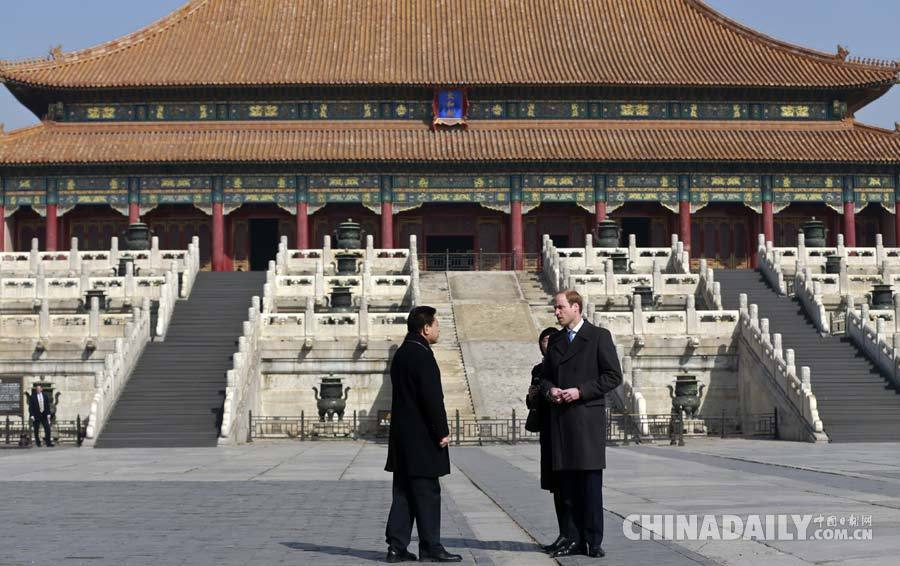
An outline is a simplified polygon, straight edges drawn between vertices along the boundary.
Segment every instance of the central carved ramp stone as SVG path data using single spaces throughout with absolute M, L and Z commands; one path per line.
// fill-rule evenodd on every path
M 525 414 L 525 397 L 530 381 L 532 367 L 541 360 L 537 342 L 538 330 L 534 323 L 530 307 L 521 290 L 515 272 L 449 272 L 449 279 L 453 310 L 455 314 L 460 346 L 467 373 L 475 411 L 477 417 L 509 418 L 514 408 L 522 419 Z

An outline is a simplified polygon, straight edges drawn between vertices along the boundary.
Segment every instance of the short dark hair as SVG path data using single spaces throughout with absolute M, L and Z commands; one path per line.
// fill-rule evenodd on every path
M 417 306 L 411 310 L 407 319 L 407 328 L 408 332 L 417 334 L 420 333 L 425 326 L 429 326 L 433 324 L 435 319 L 436 309 L 429 306 Z
M 560 331 L 559 329 L 554 327 L 546 327 L 540 334 L 538 340 L 538 344 L 540 345 L 544 338 L 552 335 Z
M 565 289 L 561 291 L 556 295 L 565 295 L 568 305 L 578 305 L 580 313 L 584 313 L 584 308 L 582 295 L 573 289 Z

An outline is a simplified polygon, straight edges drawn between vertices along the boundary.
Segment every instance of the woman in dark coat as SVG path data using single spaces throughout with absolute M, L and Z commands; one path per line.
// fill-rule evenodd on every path
M 554 503 L 560 534 L 552 544 L 545 546 L 544 550 L 552 553 L 560 545 L 572 539 L 574 532 L 574 524 L 571 520 L 571 516 L 560 494 L 558 482 L 558 474 L 553 471 L 552 460 L 552 451 L 550 430 L 550 413 L 549 402 L 540 394 L 539 385 L 542 378 L 542 362 L 533 367 L 531 374 L 531 383 L 526 399 L 526 404 L 529 409 L 537 412 L 540 432 L 540 485 L 542 489 L 552 492 L 554 496 Z M 546 355 L 549 342 L 560 330 L 549 326 L 543 330 L 539 337 L 539 345 L 542 355 Z

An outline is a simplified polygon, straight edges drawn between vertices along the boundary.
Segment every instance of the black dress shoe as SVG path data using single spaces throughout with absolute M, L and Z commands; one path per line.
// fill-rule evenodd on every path
M 562 544 L 568 540 L 560 534 L 554 542 L 548 545 L 542 545 L 541 549 L 547 552 L 552 552 Z
M 426 552 L 420 548 L 420 555 L 419 562 L 458 562 L 462 561 L 462 555 L 452 554 L 446 551 L 442 546 L 434 550 Z
M 553 558 L 576 555 L 581 554 L 583 545 L 580 543 L 567 540 L 555 550 L 550 553 L 550 557 Z
M 386 563 L 397 563 L 415 561 L 417 560 L 417 556 L 406 549 L 399 551 L 389 547 L 386 558 Z
M 598 545 L 592 545 L 586 542 L 584 552 L 586 556 L 597 558 L 598 557 L 605 557 L 605 551 Z

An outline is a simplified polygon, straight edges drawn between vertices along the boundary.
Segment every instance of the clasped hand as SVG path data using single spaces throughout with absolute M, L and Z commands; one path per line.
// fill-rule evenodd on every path
M 550 398 L 553 403 L 570 403 L 576 401 L 581 398 L 580 390 L 577 388 L 573 388 L 561 389 L 553 386 L 550 390 Z

